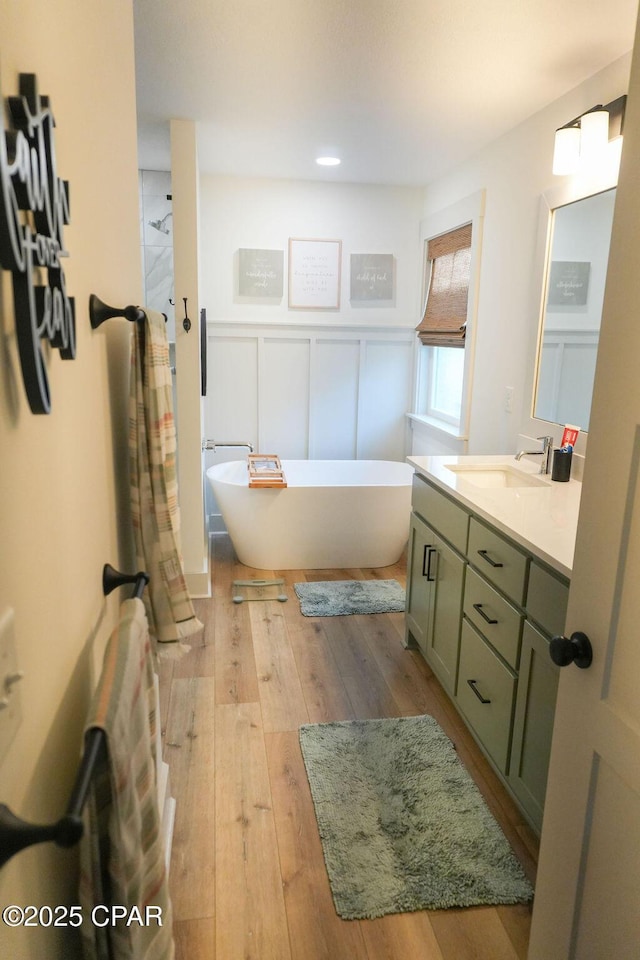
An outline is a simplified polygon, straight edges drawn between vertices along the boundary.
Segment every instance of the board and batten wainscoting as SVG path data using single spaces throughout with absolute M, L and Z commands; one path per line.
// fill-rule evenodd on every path
M 210 439 L 250 441 L 259 452 L 274 453 L 286 459 L 373 459 L 404 460 L 410 450 L 410 434 L 406 414 L 411 409 L 416 341 L 414 326 L 278 323 L 208 322 L 208 389 L 205 404 L 205 434 Z M 204 470 L 218 462 L 244 457 L 244 451 L 218 449 L 205 452 Z M 207 490 L 207 513 L 212 531 L 218 529 L 220 520 L 211 492 Z

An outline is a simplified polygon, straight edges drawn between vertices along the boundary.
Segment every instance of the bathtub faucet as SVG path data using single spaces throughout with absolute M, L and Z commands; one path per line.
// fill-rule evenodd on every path
M 230 448 L 235 447 L 248 448 L 249 452 L 253 454 L 253 445 L 248 442 L 238 442 L 234 441 L 226 442 L 222 442 L 211 440 L 202 440 L 202 450 L 210 450 L 214 451 L 220 448 Z

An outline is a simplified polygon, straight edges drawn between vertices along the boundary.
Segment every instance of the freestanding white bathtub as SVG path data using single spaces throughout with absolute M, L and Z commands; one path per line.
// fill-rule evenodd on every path
M 207 476 L 240 562 L 253 568 L 269 570 L 380 567 L 395 563 L 400 558 L 408 537 L 413 469 L 408 463 L 370 460 L 283 460 L 282 465 L 288 486 L 283 489 L 248 488 L 247 461 L 233 461 L 219 464 L 207 469 Z

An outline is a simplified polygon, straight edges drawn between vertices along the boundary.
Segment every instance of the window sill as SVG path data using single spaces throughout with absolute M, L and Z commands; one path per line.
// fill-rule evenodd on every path
M 431 431 L 439 432 L 457 440 L 468 441 L 468 434 L 458 426 L 446 422 L 430 416 L 411 413 L 407 413 L 406 416 L 412 422 L 428 428 Z

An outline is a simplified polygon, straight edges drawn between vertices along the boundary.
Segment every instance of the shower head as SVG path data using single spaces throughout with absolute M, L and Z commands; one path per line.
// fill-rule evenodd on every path
M 169 235 L 170 231 L 166 223 L 167 219 L 173 215 L 171 211 L 161 219 L 156 220 L 148 221 L 148 224 L 155 229 L 166 235 Z

